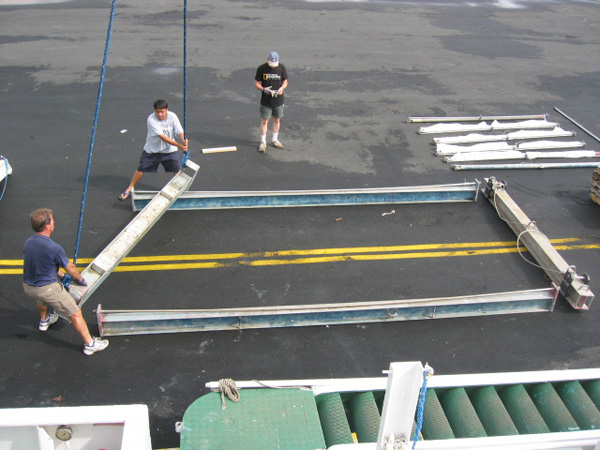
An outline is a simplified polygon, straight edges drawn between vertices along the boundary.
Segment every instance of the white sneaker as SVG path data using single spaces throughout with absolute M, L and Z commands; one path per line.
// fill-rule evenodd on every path
M 88 356 L 100 351 L 104 350 L 109 344 L 109 341 L 105 339 L 102 339 L 98 337 L 94 337 L 93 339 L 93 343 L 89 345 L 84 345 L 83 353 Z
M 282 143 L 278 140 L 275 140 L 271 143 L 275 148 L 279 149 L 283 149 L 284 147 Z
M 40 319 L 39 326 L 40 327 L 38 327 L 40 331 L 47 331 L 50 326 L 58 321 L 59 317 L 59 315 L 55 313 L 48 313 L 45 321 Z
M 261 143 L 258 148 L 258 151 L 261 152 L 265 152 L 266 150 L 266 144 L 265 142 L 261 142 Z

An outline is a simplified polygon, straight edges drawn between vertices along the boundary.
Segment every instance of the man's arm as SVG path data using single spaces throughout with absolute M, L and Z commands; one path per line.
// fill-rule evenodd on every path
M 286 79 L 284 80 L 283 81 L 281 86 L 278 90 L 278 95 L 282 95 L 284 90 L 288 87 L 288 80 Z
M 159 138 L 168 144 L 175 146 L 185 152 L 189 151 L 188 150 L 188 139 L 185 139 L 185 136 L 183 132 L 179 134 L 179 137 L 182 142 L 180 143 L 175 140 L 170 138 L 166 135 L 163 134 L 159 135 Z
M 83 278 L 76 267 L 72 262 L 69 262 L 65 268 L 66 272 L 75 280 L 79 283 L 83 282 Z
M 263 91 L 263 89 L 262 82 L 260 81 L 255 80 L 255 86 L 258 90 Z

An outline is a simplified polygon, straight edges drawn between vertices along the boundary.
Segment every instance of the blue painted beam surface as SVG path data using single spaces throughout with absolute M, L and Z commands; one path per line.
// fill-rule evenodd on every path
M 143 310 L 139 311 L 123 310 L 105 310 L 99 305 L 97 311 L 98 326 L 102 336 L 169 333 L 305 326 L 386 322 L 463 317 L 504 314 L 552 311 L 557 297 L 557 288 L 553 288 L 482 295 L 432 299 L 388 301 L 317 305 L 275 306 L 270 308 L 257 307 L 251 308 L 203 310 Z
M 469 183 L 413 187 L 401 187 L 345 190 L 308 190 L 286 191 L 197 192 L 185 192 L 169 209 L 190 210 L 213 209 L 254 208 L 332 206 L 420 203 L 459 202 L 476 201 L 479 181 Z M 133 192 L 132 199 L 134 211 L 141 210 L 156 193 L 147 191 Z

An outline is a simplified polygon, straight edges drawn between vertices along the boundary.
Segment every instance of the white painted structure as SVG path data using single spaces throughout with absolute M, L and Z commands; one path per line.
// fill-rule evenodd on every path
M 268 388 L 305 387 L 313 391 L 315 395 L 332 392 L 353 392 L 386 390 L 381 419 L 378 442 L 334 445 L 327 450 L 407 450 L 412 448 L 413 442 L 406 438 L 410 434 L 425 370 L 434 371 L 418 362 L 407 362 L 403 363 L 391 363 L 388 377 L 370 378 L 241 381 L 235 383 L 238 388 Z M 419 450 L 433 449 L 454 450 L 462 449 L 525 450 L 545 450 L 549 449 L 574 450 L 600 450 L 600 429 L 493 437 L 428 440 L 419 440 L 415 448 Z M 600 378 L 600 368 L 584 369 L 472 374 L 456 375 L 429 375 L 427 388 L 475 387 L 492 385 L 496 386 L 516 384 L 594 380 Z M 219 387 L 218 382 L 208 382 L 205 387 L 215 389 Z
M 147 405 L 118 405 L 110 406 L 58 407 L 36 408 L 0 409 L 0 450 L 96 450 L 100 449 L 139 450 L 152 450 L 150 434 L 148 410 Z
M 12 174 L 12 168 L 6 158 L 2 156 L 0 156 L 0 182 L 10 175 Z

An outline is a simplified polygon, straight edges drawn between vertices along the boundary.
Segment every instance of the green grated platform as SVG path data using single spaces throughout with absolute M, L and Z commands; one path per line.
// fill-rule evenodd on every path
M 243 400 L 238 404 L 227 401 L 227 411 L 221 411 L 220 395 L 213 393 L 199 399 L 191 405 L 185 415 L 181 435 L 181 450 L 226 449 L 247 450 L 311 450 L 329 448 L 338 444 L 376 443 L 381 421 L 381 406 L 385 390 L 363 391 L 352 390 L 320 394 L 314 397 L 312 392 L 295 389 L 249 389 L 240 391 Z M 598 430 L 600 426 L 600 379 L 533 382 L 512 384 L 430 387 L 426 393 L 422 426 L 420 438 L 426 441 L 509 436 L 513 438 L 520 435 L 543 434 Z
M 247 389 L 240 391 L 240 399 L 237 403 L 226 399 L 226 410 L 221 410 L 221 397 L 219 393 L 210 393 L 198 399 L 191 404 L 184 414 L 180 439 L 180 450 L 187 450 L 312 450 L 326 447 L 313 392 L 296 389 Z

